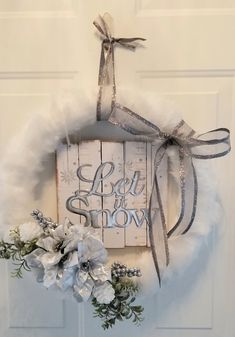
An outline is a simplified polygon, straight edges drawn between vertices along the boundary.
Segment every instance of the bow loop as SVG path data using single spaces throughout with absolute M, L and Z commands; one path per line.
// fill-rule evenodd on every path
M 223 156 L 227 154 L 231 150 L 230 139 L 230 131 L 225 128 L 219 128 L 207 132 L 203 134 L 199 135 L 195 138 L 190 139 L 189 147 L 190 147 L 192 157 L 199 159 L 207 159 L 218 158 Z
M 108 21 L 107 16 L 108 15 L 107 13 L 102 17 L 100 14 L 97 19 L 93 21 L 93 23 L 94 25 L 101 34 L 104 40 L 105 39 L 110 40 L 111 38 L 111 29 L 107 22 Z M 110 20 L 110 17 L 109 18 Z

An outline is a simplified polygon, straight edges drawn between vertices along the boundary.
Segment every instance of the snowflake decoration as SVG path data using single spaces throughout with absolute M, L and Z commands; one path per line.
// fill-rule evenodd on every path
M 123 164 L 122 163 L 118 163 L 117 166 L 117 170 L 119 173 L 123 173 Z
M 127 161 L 126 164 L 126 168 L 131 171 L 134 169 L 133 162 L 131 161 Z
M 63 181 L 65 184 L 69 184 L 68 185 L 74 181 L 75 181 L 76 177 L 76 175 L 74 171 L 72 170 L 69 170 L 65 171 L 61 171 L 60 174 L 62 183 Z

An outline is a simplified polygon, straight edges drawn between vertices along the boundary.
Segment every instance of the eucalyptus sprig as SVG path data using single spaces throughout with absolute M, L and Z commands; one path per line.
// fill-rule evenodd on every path
M 94 297 L 92 300 L 92 304 L 95 308 L 94 313 L 94 317 L 99 317 L 102 321 L 102 328 L 105 330 L 113 327 L 117 321 L 122 321 L 126 319 L 132 319 L 133 323 L 138 325 L 142 322 L 143 318 L 142 314 L 145 309 L 140 305 L 133 305 L 137 294 L 139 290 L 138 284 L 134 281 L 125 276 L 121 277 L 113 276 L 111 283 L 115 291 L 115 298 L 109 304 L 99 303 Z

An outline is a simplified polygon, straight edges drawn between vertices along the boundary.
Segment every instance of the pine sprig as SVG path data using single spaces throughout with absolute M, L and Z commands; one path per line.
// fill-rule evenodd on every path
M 95 309 L 94 312 L 94 317 L 99 317 L 102 321 L 102 328 L 105 330 L 113 327 L 117 321 L 122 321 L 126 319 L 132 319 L 132 323 L 139 325 L 143 319 L 142 315 L 143 307 L 139 305 L 132 305 L 136 298 L 135 297 L 139 290 L 138 285 L 133 281 L 126 278 L 112 278 L 112 285 L 115 291 L 115 297 L 113 301 L 108 304 L 102 304 L 98 302 L 95 297 L 92 299 L 92 303 Z

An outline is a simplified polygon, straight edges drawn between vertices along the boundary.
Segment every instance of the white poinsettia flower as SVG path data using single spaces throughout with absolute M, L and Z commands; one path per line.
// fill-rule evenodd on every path
M 101 284 L 94 287 L 92 292 L 94 297 L 96 298 L 99 303 L 109 304 L 115 297 L 115 292 L 113 287 L 109 282 L 105 282 Z
M 87 235 L 89 235 L 89 229 L 80 224 L 75 224 L 71 226 L 70 226 L 66 232 L 64 241 L 63 245 L 65 253 L 71 251 L 77 250 L 77 246 L 79 241 L 83 240 L 83 238 Z
M 24 242 L 31 241 L 39 237 L 43 234 L 43 230 L 41 226 L 38 224 L 34 222 L 29 222 L 19 225 L 19 229 L 20 239 Z
M 91 295 L 94 288 L 96 288 L 97 285 L 111 279 L 110 271 L 103 265 L 107 260 L 107 252 L 104 247 L 103 242 L 98 239 L 92 235 L 86 235 L 83 239 L 79 241 L 77 246 L 78 260 L 78 270 L 76 274 L 76 282 L 74 286 L 74 297 L 79 301 L 85 300 L 84 301 L 88 300 Z
M 77 256 L 77 252 L 70 252 L 70 250 L 65 251 L 66 242 L 65 242 L 70 232 L 69 228 L 71 224 L 67 218 L 64 224 L 58 226 L 54 229 L 49 229 L 48 234 L 40 237 L 36 244 L 39 248 L 37 250 L 37 254 L 29 254 L 27 258 L 30 262 L 30 266 L 31 264 L 38 265 L 43 269 L 43 283 L 45 287 L 49 287 L 57 283 L 58 279 L 60 280 L 63 276 L 64 264 L 66 262 L 66 267 L 67 269 L 71 268 L 71 265 L 78 265 L 78 257 L 75 263 L 74 255 Z M 70 261 L 72 256 L 73 256 L 73 262 Z M 71 274 L 70 270 L 67 274 Z M 76 272 L 75 270 L 74 276 Z M 61 287 L 61 281 L 60 284 Z
M 48 228 L 39 238 L 36 244 L 39 248 L 30 253 L 26 258 L 30 266 L 38 270 L 40 277 L 40 281 L 48 288 L 52 286 L 56 286 L 65 291 L 72 288 L 74 296 L 79 302 L 88 300 L 94 292 L 103 302 L 112 301 L 114 291 L 111 286 L 107 281 L 111 279 L 111 275 L 110 270 L 106 268 L 105 264 L 107 261 L 107 252 L 101 240 L 94 236 L 90 229 L 81 225 L 74 225 L 67 218 L 63 225 L 59 225 L 55 228 Z M 103 298 L 101 299 L 101 294 L 102 288 L 105 292 Z
M 59 249 L 61 250 L 63 254 L 65 254 L 76 249 L 77 249 L 77 242 L 82 239 L 87 230 L 85 231 L 83 226 L 78 224 L 78 225 L 71 224 L 71 223 L 67 217 L 63 225 L 59 225 L 54 229 L 48 229 L 49 233 L 46 237 L 42 237 L 38 240 L 37 244 L 38 246 L 43 248 L 48 251 L 53 252 L 58 251 Z
M 46 236 L 39 238 L 38 242 L 37 240 L 37 245 L 47 251 L 52 252 L 58 251 L 62 246 L 66 237 L 66 234 L 68 230 L 68 224 L 66 220 L 65 224 L 61 225 L 58 225 L 55 229 L 51 229 L 53 228 L 48 229 L 49 234 Z
M 107 252 L 105 248 L 104 247 L 103 242 L 92 235 L 86 235 L 83 239 L 78 242 L 77 247 L 78 251 L 78 255 L 80 263 L 86 262 L 90 262 L 91 266 L 98 264 L 105 264 L 107 261 Z

